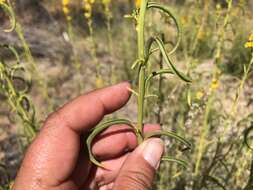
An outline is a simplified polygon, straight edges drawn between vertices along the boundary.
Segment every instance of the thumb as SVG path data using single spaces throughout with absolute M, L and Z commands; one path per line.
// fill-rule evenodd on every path
M 161 139 L 157 138 L 151 138 L 144 142 L 133 151 L 128 157 L 124 163 L 115 182 L 114 190 L 146 190 L 151 189 L 155 174 L 155 173 L 159 166 L 160 162 L 164 149 L 163 143 Z

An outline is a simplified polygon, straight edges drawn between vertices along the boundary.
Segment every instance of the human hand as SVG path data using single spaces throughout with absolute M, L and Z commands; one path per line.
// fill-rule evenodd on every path
M 146 141 L 137 147 L 137 141 L 135 136 L 129 127 L 123 125 L 111 127 L 98 136 L 92 147 L 92 152 L 109 170 L 98 168 L 89 161 L 89 157 L 84 143 L 90 129 L 100 122 L 104 115 L 112 113 L 125 105 L 130 97 L 130 93 L 127 89 L 129 83 L 121 83 L 117 85 L 97 90 L 76 98 L 49 116 L 40 132 L 28 149 L 12 189 L 17 190 L 81 190 L 123 190 L 128 189 L 135 190 L 146 190 L 151 188 L 154 177 L 155 171 L 158 167 L 163 151 L 163 145 L 161 140 L 156 138 L 152 138 Z M 159 130 L 159 125 L 145 125 L 144 131 Z

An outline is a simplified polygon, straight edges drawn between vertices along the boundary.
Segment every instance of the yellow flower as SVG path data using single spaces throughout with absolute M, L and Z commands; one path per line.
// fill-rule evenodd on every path
M 91 13 L 89 12 L 85 12 L 87 13 L 84 13 L 85 18 L 90 18 L 91 17 Z
M 143 0 L 135 0 L 136 7 L 139 8 L 141 4 L 141 1 Z
M 253 41 L 253 32 L 252 32 L 249 38 L 249 41 Z
M 84 4 L 91 4 L 95 3 L 95 0 L 83 0 Z
M 181 22 L 183 25 L 188 23 L 188 19 L 187 16 L 182 16 L 180 20 L 181 20 Z
M 205 94 L 201 91 L 199 91 L 196 93 L 196 97 L 198 100 L 202 99 L 202 98 L 204 95 Z
M 101 77 L 98 77 L 96 80 L 96 88 L 100 88 L 104 86 L 104 82 Z
M 246 42 L 244 46 L 246 47 L 244 48 L 253 48 L 253 41 L 249 42 Z
M 102 0 L 102 3 L 105 5 L 109 5 L 111 2 L 111 0 Z
M 67 20 L 70 21 L 71 20 L 71 16 L 70 15 L 69 16 L 70 12 L 69 6 L 70 0 L 62 0 L 62 10 Z
M 201 40 L 202 39 L 205 37 L 205 34 L 203 30 L 199 30 L 198 34 L 197 35 L 197 39 Z
M 70 12 L 68 7 L 64 6 L 63 9 L 63 13 L 66 15 L 70 14 L 68 13 Z
M 249 38 L 248 43 L 247 41 L 244 45 L 245 48 L 253 48 L 253 32 L 252 32 Z
M 90 12 L 92 9 L 91 4 L 88 4 L 88 3 L 84 5 L 84 10 L 88 12 Z
M 69 21 L 71 21 L 72 17 L 71 16 L 67 16 L 66 19 Z
M 92 7 L 95 2 L 95 0 L 83 0 L 83 4 L 84 16 L 85 18 L 90 19 L 92 15 Z
M 241 5 L 245 5 L 245 0 L 240 0 L 239 3 Z
M 63 6 L 67 6 L 69 4 L 69 0 L 62 0 L 62 4 Z
M 211 90 L 215 90 L 216 89 L 219 87 L 219 81 L 217 79 L 213 79 L 211 85 Z
M 216 9 L 219 10 L 221 9 L 221 6 L 219 2 L 217 5 L 216 3 Z

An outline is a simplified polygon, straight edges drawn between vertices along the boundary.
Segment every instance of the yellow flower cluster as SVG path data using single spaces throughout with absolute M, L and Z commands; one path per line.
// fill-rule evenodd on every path
M 202 99 L 204 95 L 203 91 L 198 91 L 196 94 L 196 98 L 199 100 L 201 100 Z
M 109 5 L 111 2 L 111 0 L 102 0 L 102 3 L 105 5 Z
M 102 88 L 104 86 L 104 82 L 102 78 L 101 77 L 97 77 L 96 80 L 96 88 Z
M 141 0 L 135 0 L 136 7 L 139 8 L 141 4 Z
M 84 17 L 88 19 L 90 19 L 92 15 L 92 7 L 95 1 L 96 0 L 83 0 Z
M 216 90 L 219 86 L 219 80 L 214 78 L 212 81 L 211 86 L 211 90 Z
M 246 42 L 244 46 L 246 47 L 244 48 L 253 48 L 253 32 L 252 32 L 249 38 L 248 42 Z
M 187 16 L 183 16 L 179 19 L 181 20 L 181 24 L 184 25 L 188 23 L 188 17 Z
M 246 0 L 240 0 L 239 3 L 239 5 L 244 6 L 246 2 L 244 1 Z
M 72 20 L 71 19 L 69 6 L 70 0 L 62 0 L 62 9 L 65 16 L 68 21 Z

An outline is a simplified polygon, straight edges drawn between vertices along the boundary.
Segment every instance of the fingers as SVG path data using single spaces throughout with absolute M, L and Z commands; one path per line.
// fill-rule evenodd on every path
M 129 153 L 117 158 L 101 162 L 106 167 L 111 169 L 109 170 L 108 170 L 101 168 L 93 167 L 88 180 L 87 181 L 83 186 L 83 187 L 79 189 L 87 190 L 91 190 L 103 188 L 107 187 L 108 184 L 112 184 L 115 180 L 123 164 L 127 157 L 128 157 Z
M 134 149 L 137 145 L 137 141 L 136 136 L 132 130 L 131 129 L 131 128 L 125 125 L 116 125 L 109 128 L 102 133 L 96 138 L 92 147 L 92 151 L 95 156 L 98 160 L 105 160 L 115 158 L 121 156 L 121 155 Z M 146 132 L 155 131 L 160 129 L 160 125 L 150 124 L 146 124 L 144 127 L 144 132 Z
M 147 190 L 151 187 L 155 171 L 159 167 L 160 159 L 163 153 L 163 142 L 159 139 L 153 138 L 146 141 L 138 147 L 132 153 L 128 153 L 118 158 L 113 159 L 102 162 L 102 163 L 106 168 L 110 168 L 110 170 L 106 170 L 102 168 L 93 167 L 91 174 L 87 183 L 85 183 L 82 189 L 89 190 L 96 190 L 106 189 L 111 190 L 113 185 L 115 184 L 114 190 L 134 189 Z
M 81 132 L 86 131 L 97 124 L 103 117 L 105 115 L 113 112 L 125 105 L 130 97 L 130 93 L 128 89 L 130 83 L 124 82 L 113 86 L 97 90 L 84 95 L 78 97 L 65 105 L 60 109 L 49 117 L 46 122 L 46 127 L 52 125 L 65 126 L 77 132 Z
M 161 139 L 155 138 L 153 138 L 146 141 L 138 147 L 136 148 L 134 152 L 131 153 L 125 161 L 123 165 L 115 182 L 114 188 L 112 189 L 117 190 L 126 190 L 130 189 L 147 190 L 151 189 L 156 169 L 159 167 L 160 160 L 162 156 L 164 149 Z
M 88 93 L 77 98 L 65 105 L 58 111 L 51 115 L 46 121 L 45 125 L 28 150 L 22 164 L 17 177 L 15 181 L 14 188 L 21 189 L 40 189 L 40 186 L 46 187 L 56 187 L 60 185 L 70 177 L 76 165 L 81 147 L 80 134 L 88 130 L 99 122 L 105 114 L 108 114 L 122 107 L 128 101 L 130 94 L 127 88 L 130 84 L 126 83 L 122 83 L 117 85 Z

